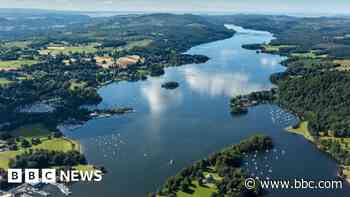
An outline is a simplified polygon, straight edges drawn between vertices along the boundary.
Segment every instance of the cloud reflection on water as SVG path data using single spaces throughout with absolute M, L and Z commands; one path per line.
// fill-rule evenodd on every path
M 227 73 L 219 72 L 207 73 L 195 68 L 188 67 L 184 69 L 184 73 L 186 81 L 191 89 L 202 94 L 208 94 L 211 96 L 218 96 L 222 95 L 229 96 L 233 96 L 243 94 L 247 94 L 251 92 L 269 88 L 270 86 L 263 85 L 252 81 L 247 73 L 241 72 Z
M 162 118 L 162 114 L 165 113 L 168 108 L 179 106 L 183 100 L 183 96 L 181 91 L 179 88 L 174 90 L 168 90 L 161 88 L 161 84 L 165 81 L 158 79 L 152 79 L 145 85 L 140 88 L 141 96 L 147 101 L 150 112 L 150 117 L 149 115 L 150 120 L 148 122 L 151 124 L 145 124 L 150 128 L 145 129 L 153 134 L 148 135 L 148 137 L 153 138 L 153 140 L 160 140 L 159 133 L 161 132 Z
M 238 53 L 236 50 L 232 49 L 225 48 L 221 50 L 220 51 L 220 55 L 221 61 L 227 62 L 227 63 L 233 60 Z
M 149 105 L 150 111 L 153 114 L 159 114 L 167 108 L 167 107 L 172 106 L 177 106 L 182 103 L 182 99 L 183 97 L 181 92 L 179 89 L 171 90 L 166 90 L 162 88 L 161 89 L 162 80 L 151 80 L 150 83 L 149 83 L 141 88 L 141 94 L 147 101 Z
M 276 69 L 279 65 L 280 67 L 278 59 L 275 57 L 261 57 L 260 62 L 260 63 L 263 68 L 272 69 Z

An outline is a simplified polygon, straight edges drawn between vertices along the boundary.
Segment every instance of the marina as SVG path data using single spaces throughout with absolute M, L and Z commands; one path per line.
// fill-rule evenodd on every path
M 45 197 L 53 195 L 51 193 L 46 191 L 45 189 L 47 186 L 47 184 L 42 183 L 30 184 L 24 183 L 6 192 L 2 192 L 5 194 L 1 195 L 0 195 L 2 197 L 6 195 L 10 196 L 8 197 L 18 196 L 22 196 L 29 197 L 38 196 Z M 52 183 L 48 184 L 51 185 L 58 189 L 64 196 L 68 196 L 71 195 L 71 191 L 70 191 L 69 187 L 62 183 Z

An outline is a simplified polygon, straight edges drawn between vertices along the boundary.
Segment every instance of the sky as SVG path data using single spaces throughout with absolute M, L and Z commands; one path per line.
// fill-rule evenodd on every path
M 45 9 L 64 10 L 87 11 L 136 11 L 159 12 L 240 12 L 259 12 L 292 13 L 315 13 L 338 14 L 350 14 L 350 0 L 0 0 L 0 8 L 32 8 Z

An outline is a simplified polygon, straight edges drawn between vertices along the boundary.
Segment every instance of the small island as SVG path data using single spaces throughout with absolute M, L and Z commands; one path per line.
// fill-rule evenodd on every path
M 171 82 L 166 82 L 161 85 L 161 87 L 167 89 L 171 89 L 169 90 L 175 89 L 179 87 L 179 83 L 174 81 L 169 81 Z

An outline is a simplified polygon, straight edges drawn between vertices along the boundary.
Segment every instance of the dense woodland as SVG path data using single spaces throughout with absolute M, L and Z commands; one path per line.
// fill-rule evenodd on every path
M 235 15 L 237 16 L 231 16 L 217 17 L 211 20 L 230 22 L 248 28 L 268 31 L 274 33 L 275 39 L 268 45 L 277 46 L 285 46 L 271 52 L 288 56 L 288 59 L 281 63 L 287 68 L 285 72 L 273 74 L 270 78 L 272 82 L 278 85 L 278 102 L 285 107 L 310 122 L 309 126 L 314 135 L 319 135 L 319 132 L 325 132 L 337 136 L 350 136 L 350 123 L 348 120 L 350 113 L 350 106 L 348 102 L 350 98 L 348 91 L 350 76 L 346 69 L 338 69 L 343 67 L 335 62 L 335 60 L 345 60 L 350 57 L 349 32 L 350 34 L 350 19 L 338 17 L 304 18 L 300 18 L 284 16 Z M 266 43 L 258 43 L 242 46 L 245 48 L 253 50 L 264 50 Z M 303 54 L 313 52 L 314 56 L 296 56 L 292 54 Z M 317 55 L 327 55 L 323 57 Z
M 17 106 L 24 105 L 44 100 L 54 100 L 58 106 L 57 110 L 69 117 L 77 119 L 86 119 L 84 111 L 74 113 L 70 111 L 80 105 L 99 103 L 101 99 L 97 93 L 96 88 L 100 85 L 107 82 L 120 79 L 135 80 L 146 79 L 147 75 L 156 76 L 163 74 L 163 67 L 208 61 L 207 57 L 181 54 L 190 47 L 199 44 L 229 37 L 234 33 L 224 28 L 222 24 L 233 23 L 248 28 L 270 31 L 275 34 L 276 39 L 272 41 L 271 45 L 288 45 L 294 47 L 282 48 L 277 52 L 286 55 L 294 53 L 302 53 L 312 50 L 317 54 L 328 54 L 326 59 L 290 58 L 283 63 L 287 68 L 286 72 L 276 74 L 270 77 L 272 81 L 281 85 L 281 103 L 285 105 L 290 104 L 292 110 L 298 113 L 305 113 L 311 111 L 314 115 L 310 125 L 313 131 L 320 129 L 334 131 L 339 134 L 348 132 L 349 125 L 345 120 L 338 122 L 347 112 L 346 101 L 342 102 L 347 95 L 342 93 L 346 90 L 334 92 L 327 88 L 347 87 L 346 80 L 348 74 L 332 69 L 338 66 L 331 60 L 346 58 L 349 46 L 350 18 L 300 18 L 284 16 L 237 15 L 231 16 L 205 16 L 160 14 L 120 16 L 101 18 L 88 18 L 70 13 L 64 13 L 75 20 L 74 25 L 66 24 L 66 20 L 49 20 L 56 15 L 45 18 L 47 26 L 61 24 L 59 30 L 50 31 L 50 36 L 36 32 L 34 38 L 26 34 L 20 35 L 31 42 L 27 48 L 9 47 L 1 47 L 0 54 L 0 60 L 15 60 L 22 56 L 28 59 L 39 58 L 39 63 L 29 66 L 25 66 L 17 72 L 1 72 L 1 76 L 8 78 L 16 79 L 17 82 L 1 88 L 0 97 L 0 113 L 9 115 L 2 122 L 10 122 L 16 119 L 21 120 L 24 114 L 13 113 Z M 144 62 L 126 70 L 102 69 L 93 61 L 88 61 L 94 54 L 110 54 L 115 59 L 124 55 L 131 54 L 139 55 L 145 58 Z M 63 41 L 72 45 L 88 44 L 94 42 L 101 42 L 95 53 L 82 53 L 60 54 L 53 57 L 38 55 L 37 49 L 46 48 L 51 43 L 62 43 Z M 113 52 L 103 49 L 124 46 L 131 40 L 139 40 L 148 39 L 152 41 L 147 47 L 135 47 L 127 51 Z M 20 17 L 12 26 L 14 27 L 31 23 L 30 18 Z M 322 83 L 330 85 L 324 88 L 324 93 L 333 95 L 323 95 L 322 90 L 316 95 L 314 87 L 323 87 Z M 320 83 L 309 87 L 296 87 L 309 82 L 319 79 Z M 244 47 L 256 50 L 262 49 L 261 45 L 257 44 Z M 70 65 L 66 65 L 61 61 L 68 58 L 74 58 Z M 70 87 L 73 83 L 84 84 L 73 91 Z M 11 25 L 5 18 L 0 24 L 4 27 Z M 341 85 L 334 80 L 335 75 L 341 78 Z M 17 39 L 2 33 L 6 40 Z M 17 80 L 24 76 L 31 76 L 26 80 Z M 36 114 L 34 118 L 30 119 L 40 119 L 40 114 Z M 327 101 L 326 108 L 319 107 Z M 16 28 L 7 28 L 9 33 Z M 330 80 L 333 84 L 328 84 L 325 80 Z M 309 98 L 302 101 L 298 97 Z M 43 27 L 39 32 L 45 32 Z M 330 101 L 329 97 L 336 98 Z M 322 99 L 316 100 L 321 95 Z M 53 115 L 56 120 L 58 115 Z M 331 73 L 325 72 L 331 69 Z
M 41 138 L 25 138 L 14 133 L 23 126 L 41 124 L 40 128 L 54 133 L 53 138 L 59 138 L 63 135 L 56 130 L 59 123 L 78 124 L 91 118 L 97 113 L 120 114 L 127 111 L 131 108 L 124 108 L 90 111 L 82 105 L 95 105 L 102 101 L 97 91 L 99 87 L 112 82 L 145 80 L 150 76 L 155 77 L 164 74 L 164 68 L 172 66 L 178 66 L 186 64 L 207 62 L 209 58 L 202 55 L 188 55 L 183 52 L 196 45 L 231 37 L 235 33 L 219 24 L 214 24 L 199 16 L 189 15 L 156 14 L 148 15 L 134 15 L 93 18 L 75 13 L 53 13 L 49 11 L 24 11 L 14 15 L 1 9 L 0 14 L 0 139 L 5 141 L 5 147 L 17 156 L 10 160 L 10 168 L 41 168 L 83 165 L 87 163 L 85 157 L 80 152 L 74 151 L 63 152 L 31 149 L 33 145 L 41 144 Z M 138 61 L 129 66 L 122 67 L 117 65 L 117 60 L 130 56 L 141 57 Z M 53 110 L 38 112 L 22 111 L 29 106 L 34 106 L 38 103 L 50 106 Z M 0 189 L 13 186 L 4 181 L 0 181 Z M 6 179 L 6 172 L 0 169 L 1 174 Z M 105 60 L 97 63 L 98 58 Z M 23 153 L 18 151 L 23 149 L 27 150 Z
M 267 103 L 272 103 L 276 101 L 278 96 L 277 90 L 278 89 L 274 88 L 270 90 L 266 90 L 255 92 L 253 92 L 247 95 L 239 95 L 235 97 L 231 98 L 230 103 L 231 113 L 233 116 L 240 115 L 248 113 L 248 107 L 260 104 Z
M 320 132 L 334 132 L 334 135 L 341 137 L 350 136 L 350 115 L 349 104 L 350 93 L 349 95 L 350 87 L 350 76 L 348 72 L 331 71 L 314 74 L 304 75 L 296 78 L 288 77 L 278 83 L 280 92 L 279 96 L 281 104 L 286 106 L 310 121 L 310 125 L 309 126 L 312 132 L 316 135 Z
M 243 45 L 244 48 L 261 52 L 273 53 L 288 56 L 288 58 L 281 64 L 286 67 L 285 71 L 271 75 L 270 80 L 278 86 L 276 102 L 284 108 L 293 112 L 301 119 L 308 122 L 308 129 L 314 137 L 318 147 L 328 153 L 342 165 L 350 165 L 350 156 L 349 145 L 347 141 L 350 136 L 350 93 L 350 75 L 349 71 L 350 47 L 349 39 L 350 31 L 350 19 L 338 17 L 306 18 L 298 18 L 283 16 L 225 16 L 226 20 L 233 20 L 235 23 L 244 27 L 268 31 L 274 33 L 276 38 L 270 44 L 262 43 Z
M 245 28 L 267 31 L 273 33 L 276 38 L 270 43 L 273 45 L 288 45 L 295 46 L 283 51 L 284 50 L 278 52 L 285 55 L 295 52 L 303 52 L 312 50 L 316 50 L 320 53 L 326 53 L 333 58 L 350 58 L 349 31 L 350 33 L 350 18 L 344 17 L 311 17 L 307 18 L 286 16 L 252 15 L 243 15 L 224 16 L 208 17 L 210 21 L 214 21 L 218 23 L 229 23 L 241 26 Z
M 149 195 L 153 197 L 157 195 L 170 197 L 175 196 L 178 191 L 182 191 L 187 193 L 191 193 L 191 186 L 193 181 L 198 181 L 200 186 L 205 184 L 203 183 L 204 177 L 204 172 L 212 171 L 212 169 L 215 169 L 219 176 L 223 177 L 222 181 L 214 182 L 217 187 L 217 192 L 212 194 L 212 196 L 224 196 L 237 197 L 241 196 L 246 197 L 262 196 L 263 191 L 258 185 L 255 190 L 249 190 L 245 188 L 244 183 L 245 178 L 247 178 L 247 174 L 242 167 L 243 159 L 244 154 L 248 154 L 257 151 L 264 151 L 273 148 L 273 143 L 270 137 L 257 135 L 242 141 L 238 145 L 233 145 L 217 153 L 211 155 L 206 159 L 201 160 L 189 167 L 182 170 L 176 175 L 167 179 L 162 188 L 158 190 L 157 194 L 153 193 Z
M 15 60 L 34 60 L 38 62 L 31 65 L 23 65 L 14 71 L 0 71 L 0 76 L 15 82 L 0 87 L 0 125 L 5 124 L 6 129 L 12 128 L 25 123 L 39 121 L 52 127 L 67 119 L 82 120 L 87 118 L 87 111 L 79 107 L 85 104 L 97 104 L 102 100 L 96 91 L 98 87 L 112 81 L 128 80 L 130 81 L 143 80 L 150 76 L 158 76 L 164 74 L 164 68 L 170 66 L 177 66 L 185 64 L 206 62 L 208 58 L 201 55 L 193 55 L 181 54 L 191 47 L 200 44 L 230 37 L 235 33 L 218 24 L 214 24 L 199 16 L 189 15 L 156 14 L 148 15 L 135 15 L 95 18 L 88 18 L 70 13 L 64 13 L 63 15 L 46 17 L 41 28 L 36 28 L 35 22 L 32 28 L 32 32 L 21 33 L 19 26 L 23 27 L 34 22 L 30 17 L 18 17 L 13 24 L 6 20 L 0 21 L 0 27 L 4 27 L 4 31 L 0 33 L 2 40 L 7 42 L 16 41 L 30 43 L 23 47 L 13 46 L 0 43 L 0 60 L 4 61 Z M 97 55 L 102 56 L 110 56 L 115 60 L 129 54 L 141 56 L 145 60 L 127 68 L 111 68 L 107 69 L 99 67 L 93 57 Z M 89 47 L 96 43 L 100 43 L 90 51 L 84 52 L 63 53 L 52 55 L 39 54 L 38 51 L 46 49 L 51 45 L 66 45 L 76 47 Z M 42 114 L 30 114 L 20 113 L 18 109 L 36 102 L 47 102 L 55 107 L 55 112 Z M 147 46 L 135 46 L 126 50 L 117 50 L 118 47 L 124 47 L 127 43 L 149 40 Z M 66 18 L 57 21 L 55 17 Z M 55 28 L 51 26 L 60 26 L 60 28 Z M 65 63 L 68 58 L 69 64 Z M 71 23 L 66 22 L 71 19 Z
M 112 81 L 128 80 L 130 81 L 143 80 L 150 76 L 158 76 L 164 74 L 164 67 L 203 62 L 208 60 L 206 56 L 182 54 L 191 47 L 200 44 L 230 37 L 235 33 L 225 28 L 223 24 L 234 24 L 253 29 L 264 30 L 274 33 L 276 38 L 269 45 L 278 49 L 271 51 L 266 49 L 267 43 L 247 45 L 244 48 L 265 52 L 276 53 L 290 57 L 282 63 L 286 67 L 286 71 L 272 75 L 270 80 L 279 87 L 277 92 L 253 93 L 247 97 L 248 101 L 256 101 L 275 100 L 281 105 L 309 122 L 309 128 L 314 136 L 350 137 L 350 75 L 346 65 L 337 64 L 334 60 L 350 60 L 350 19 L 338 17 L 302 18 L 285 16 L 251 15 L 212 16 L 178 15 L 166 14 L 134 15 L 94 18 L 74 13 L 40 13 L 41 19 L 35 19 L 36 14 L 21 13 L 14 19 L 10 20 L 7 12 L 0 14 L 0 61 L 36 61 L 29 65 L 24 64 L 14 70 L 0 70 L 0 78 L 11 82 L 0 86 L 0 129 L 8 131 L 15 129 L 21 125 L 40 122 L 54 131 L 57 124 L 70 119 L 81 121 L 89 119 L 89 111 L 79 107 L 85 104 L 98 104 L 101 100 L 96 88 Z M 256 137 L 209 157 L 182 171 L 177 176 L 170 178 L 158 193 L 170 196 L 180 190 L 186 191 L 193 180 L 201 181 L 204 171 L 213 166 L 224 179 L 217 185 L 219 189 L 217 195 L 244 196 L 259 196 L 260 191 L 246 191 L 240 186 L 246 174 L 240 169 L 241 153 L 270 148 L 271 144 L 268 138 Z M 79 153 L 62 153 L 42 151 L 36 151 L 22 155 L 11 162 L 13 167 L 51 165 L 57 160 L 63 165 L 84 163 L 85 159 Z M 97 65 L 94 56 L 108 56 L 114 60 L 130 54 L 141 56 L 145 60 L 127 68 L 103 68 Z M 343 164 L 349 164 L 349 152 L 336 141 L 321 141 L 322 146 Z M 43 101 L 48 102 L 56 109 L 52 112 L 44 113 L 24 113 L 19 110 L 23 106 Z M 47 50 L 51 45 L 90 48 L 90 51 L 52 54 L 42 54 L 38 51 Z M 130 47 L 130 44 L 136 41 L 147 43 Z M 240 106 L 240 101 L 233 100 L 234 106 Z M 240 188 L 239 192 L 232 188 Z M 127 48 L 124 50 L 116 50 L 120 48 Z
M 81 164 L 87 164 L 86 159 L 80 152 L 76 151 L 62 152 L 42 150 L 33 150 L 29 149 L 29 151 L 21 155 L 10 161 L 10 167 L 13 168 L 18 168 L 22 169 L 31 168 L 44 168 L 60 166 L 75 166 Z

